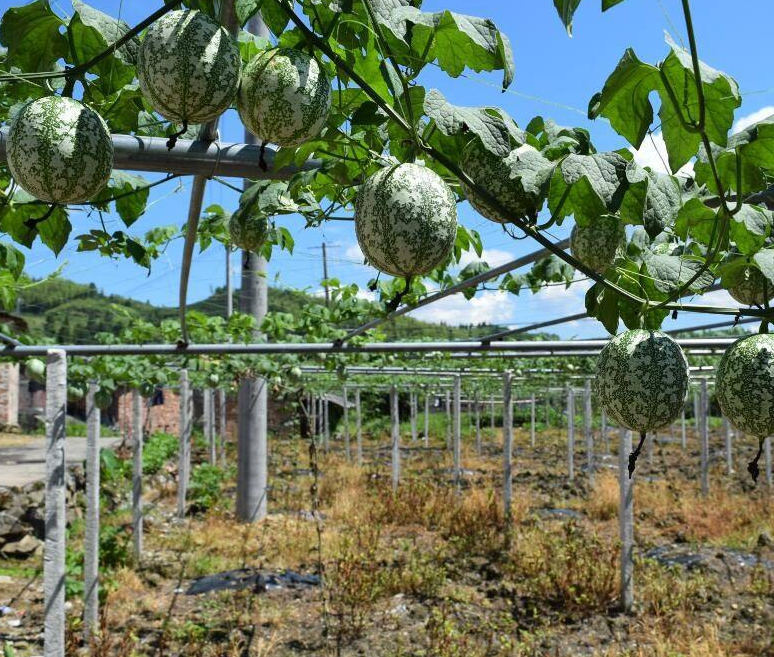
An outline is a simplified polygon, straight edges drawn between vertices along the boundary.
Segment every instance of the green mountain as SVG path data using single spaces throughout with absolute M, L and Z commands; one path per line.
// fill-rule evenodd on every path
M 82 284 L 60 278 L 35 283 L 20 293 L 16 314 L 20 316 L 28 323 L 30 334 L 51 338 L 61 344 L 92 343 L 97 332 L 117 332 L 131 324 L 131 317 L 125 310 L 131 310 L 153 323 L 177 317 L 178 311 L 176 307 L 162 307 L 112 294 L 105 294 L 93 284 Z M 425 337 L 441 340 L 461 339 L 485 335 L 502 329 L 504 327 L 487 325 L 455 326 L 428 323 L 403 316 L 382 327 L 389 341 Z M 324 303 L 321 299 L 297 290 L 269 287 L 269 310 L 297 314 L 309 303 Z M 218 288 L 209 298 L 190 304 L 190 308 L 212 315 L 225 315 L 226 303 L 225 288 Z M 239 308 L 239 289 L 234 292 L 234 309 Z

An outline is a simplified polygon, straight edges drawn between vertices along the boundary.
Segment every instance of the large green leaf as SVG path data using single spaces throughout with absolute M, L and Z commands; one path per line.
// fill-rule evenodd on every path
M 562 22 L 566 29 L 569 36 L 572 36 L 573 19 L 575 12 L 580 4 L 581 0 L 552 0 Z M 601 0 L 602 11 L 606 11 L 612 7 L 624 1 L 622 0 Z
M 27 5 L 6 9 L 0 21 L 0 43 L 8 48 L 5 66 L 10 67 L 16 66 L 25 72 L 44 71 L 51 70 L 59 59 L 66 56 L 68 49 L 67 39 L 61 31 L 64 23 L 51 9 L 48 0 L 37 0 Z
M 4 242 L 0 242 L 0 268 L 7 270 L 10 272 L 14 279 L 18 279 L 22 273 L 24 267 L 25 259 L 24 254 L 11 244 Z
M 656 253 L 647 255 L 644 260 L 648 275 L 643 277 L 643 287 L 647 290 L 654 290 L 663 294 L 670 294 L 687 283 L 702 266 L 702 262 L 677 255 Z M 699 292 L 713 283 L 715 275 L 710 271 L 705 271 L 691 285 L 689 289 L 695 292 Z
M 649 99 L 649 93 L 660 85 L 658 68 L 640 61 L 631 47 L 624 54 L 614 71 L 607 80 L 602 91 L 593 97 L 589 106 L 589 118 L 594 119 L 601 115 L 607 118 L 615 130 L 629 141 L 635 148 L 639 148 L 653 121 L 653 108 Z
M 730 237 L 736 244 L 741 253 L 749 256 L 760 250 L 764 245 L 772 230 L 772 212 L 758 206 L 743 203 L 738 213 L 734 214 L 730 223 Z
M 589 155 L 572 154 L 566 157 L 556 169 L 551 180 L 549 196 L 549 208 L 558 220 L 573 214 L 578 225 L 586 225 L 602 214 L 618 211 L 628 186 L 626 171 L 628 163 L 622 156 L 611 151 Z
M 629 185 L 621 207 L 621 216 L 624 221 L 634 224 L 642 224 L 652 239 L 675 221 L 682 202 L 679 183 L 675 177 L 644 169 L 631 161 L 627 168 L 627 178 Z
M 464 107 L 451 105 L 438 90 L 433 89 L 426 93 L 424 101 L 424 111 L 436 124 L 441 133 L 447 136 L 453 136 L 470 131 L 479 137 L 486 149 L 504 158 L 512 150 L 514 141 L 518 144 L 523 143 L 523 134 L 509 117 L 496 108 Z

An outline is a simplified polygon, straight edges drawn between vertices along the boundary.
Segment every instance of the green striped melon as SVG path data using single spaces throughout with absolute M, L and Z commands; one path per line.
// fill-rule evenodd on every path
M 289 147 L 297 146 L 317 136 L 326 122 L 331 104 L 331 86 L 328 77 L 317 61 L 306 53 L 291 48 L 274 48 L 259 53 L 247 65 L 242 72 L 237 101 L 237 108 L 242 121 L 246 128 L 262 141 Z
M 623 256 L 626 245 L 626 235 L 624 226 L 620 219 L 614 215 L 601 215 L 590 224 L 583 226 L 575 225 L 571 231 L 570 244 L 571 255 L 595 271 L 602 273 L 614 263 L 617 257 Z
M 241 59 L 237 45 L 227 31 L 204 13 L 194 10 L 170 11 L 154 23 L 147 31 L 139 52 L 137 72 L 141 92 L 153 107 L 164 117 L 174 122 L 202 123 L 214 119 L 229 107 L 237 91 Z
M 358 192 L 355 208 L 355 229 L 359 245 L 369 263 L 380 271 L 395 276 L 407 277 L 429 273 L 449 257 L 456 239 L 457 215 L 454 193 L 438 175 L 424 166 L 410 163 L 390 166 L 382 169 L 366 180 Z
M 716 374 L 716 395 L 723 414 L 735 428 L 745 433 L 762 439 L 774 434 L 774 334 L 755 334 L 738 339 L 724 354 L 719 364 Z
M 534 216 L 539 208 L 537 196 L 525 191 L 520 180 L 514 179 L 511 174 L 511 165 L 520 158 L 529 157 L 533 154 L 539 155 L 538 151 L 529 145 L 520 146 L 504 158 L 486 149 L 480 139 L 472 139 L 463 150 L 460 163 L 462 170 L 478 185 L 484 189 L 514 215 L 521 218 Z M 469 202 L 477 212 L 489 220 L 500 223 L 510 222 L 509 218 L 491 205 L 468 185 L 462 182 L 461 186 Z
M 110 179 L 113 161 L 113 144 L 107 125 L 97 113 L 76 100 L 67 97 L 49 96 L 32 101 L 23 107 L 12 122 L 8 135 L 7 154 L 8 165 L 15 180 L 24 190 L 42 201 L 63 204 L 85 202 L 99 192 Z
M 662 332 L 636 329 L 624 332 L 612 338 L 599 355 L 596 368 L 596 387 L 600 402 L 607 414 L 621 425 L 641 434 L 657 430 L 671 424 L 682 412 L 688 389 L 688 364 L 681 348 L 674 340 Z
M 243 250 L 256 252 L 261 248 L 267 239 L 269 228 L 269 220 L 265 215 L 240 211 L 232 214 L 228 226 L 231 244 Z
M 774 285 L 768 283 L 763 274 L 755 267 L 745 267 L 741 280 L 728 290 L 733 299 L 742 304 L 748 306 L 752 305 L 761 306 L 774 297 Z

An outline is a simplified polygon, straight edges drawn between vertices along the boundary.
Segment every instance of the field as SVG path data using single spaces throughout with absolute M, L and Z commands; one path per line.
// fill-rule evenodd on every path
M 763 485 L 753 488 L 743 470 L 727 477 L 720 432 L 712 432 L 713 462 L 710 497 L 703 500 L 698 489 L 698 442 L 689 428 L 687 452 L 683 453 L 678 440 L 657 445 L 639 459 L 635 497 L 635 612 L 629 616 L 618 612 L 618 475 L 597 428 L 598 469 L 592 485 L 582 468 L 585 457 L 581 445 L 576 456 L 577 478 L 569 483 L 566 473 L 566 432 L 538 425 L 537 448 L 530 448 L 528 427 L 515 430 L 513 526 L 505 528 L 500 498 L 501 430 L 482 429 L 482 454 L 475 454 L 472 426 L 464 415 L 463 486 L 458 494 L 451 484 L 451 454 L 446 450 L 442 415 L 432 416 L 430 448 L 411 442 L 409 425 L 403 424 L 403 478 L 396 494 L 391 491 L 388 434 L 377 420 L 366 427 L 363 469 L 345 462 L 341 440 L 333 440 L 329 453 L 309 451 L 307 443 L 288 435 L 271 442 L 271 513 L 267 520 L 254 526 L 237 524 L 233 518 L 234 471 L 201 464 L 194 469 L 191 494 L 192 511 L 185 520 L 175 519 L 174 438 L 154 435 L 146 447 L 146 538 L 142 562 L 133 564 L 126 492 L 130 460 L 103 458 L 103 602 L 100 634 L 92 645 L 97 655 L 422 655 L 444 656 L 469 655 L 718 656 L 774 654 L 774 521 L 771 491 Z M 0 620 L 0 633 L 17 657 L 39 654 L 42 615 L 41 564 L 33 560 L 0 562 L 0 602 L 15 610 Z M 68 557 L 69 654 L 79 654 L 82 558 L 78 548 L 83 527 L 77 511 L 70 517 Z M 229 578 L 198 580 L 197 586 L 215 591 L 188 595 L 192 581 L 229 571 Z M 207 454 L 200 438 L 194 461 L 201 463 Z M 611 446 L 614 452 L 619 432 L 610 430 Z M 753 448 L 738 444 L 737 459 Z M 286 569 L 301 576 L 288 585 Z

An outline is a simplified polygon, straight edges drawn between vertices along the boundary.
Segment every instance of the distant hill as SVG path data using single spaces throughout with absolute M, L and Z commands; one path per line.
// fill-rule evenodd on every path
M 96 333 L 103 332 L 117 333 L 128 326 L 132 320 L 120 309 L 132 309 L 152 323 L 157 323 L 164 319 L 177 318 L 177 307 L 162 307 L 112 294 L 105 294 L 93 284 L 79 284 L 61 277 L 38 283 L 20 292 L 17 313 L 26 320 L 33 335 L 50 337 L 60 344 L 91 343 Z M 416 338 L 420 336 L 442 340 L 459 339 L 485 335 L 505 328 L 491 325 L 452 326 L 424 322 L 408 317 L 400 317 L 382 328 L 389 340 Z M 269 311 L 298 314 L 307 303 L 324 303 L 321 299 L 301 291 L 269 287 Z M 212 315 L 225 316 L 226 302 L 225 288 L 219 288 L 206 299 L 190 304 L 190 308 Z M 239 308 L 239 289 L 234 292 L 234 309 Z

